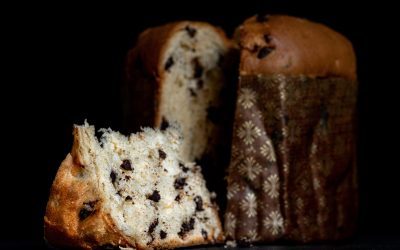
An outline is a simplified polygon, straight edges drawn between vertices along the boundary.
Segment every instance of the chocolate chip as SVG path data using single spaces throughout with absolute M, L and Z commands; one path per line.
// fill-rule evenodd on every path
M 97 199 L 96 201 L 92 201 L 86 202 L 83 203 L 83 207 L 80 209 L 79 214 L 79 218 L 81 221 L 84 220 L 95 212 L 95 206 L 97 202 Z
M 189 169 L 189 168 L 184 165 L 183 163 L 179 162 L 179 166 L 185 174 L 186 173 L 187 173 Z
M 125 180 L 129 180 L 131 177 L 128 175 L 126 175 L 125 178 Z
M 181 199 L 181 198 L 179 194 L 175 197 L 175 201 L 179 202 Z
M 266 43 L 270 43 L 271 42 L 271 38 L 269 34 L 264 34 L 264 36 L 263 36 Z
M 207 230 L 206 232 L 203 228 L 201 231 L 202 237 L 203 235 L 204 240 L 207 240 L 208 239 L 208 235 Z
M 268 15 L 267 15 L 264 13 L 259 13 L 258 15 L 257 13 L 256 20 L 258 22 L 267 22 L 268 20 Z
M 257 55 L 257 58 L 260 59 L 261 59 L 267 56 L 273 49 L 269 47 L 262 47 L 259 51 Z
M 161 198 L 158 190 L 154 190 L 152 194 L 147 196 L 147 199 L 151 200 L 155 202 L 158 202 L 160 199 Z
M 165 65 L 164 69 L 168 71 L 169 71 L 169 69 L 173 66 L 174 62 L 173 58 L 171 57 L 169 57 L 166 62 Z
M 132 197 L 131 196 L 127 196 L 125 199 L 125 201 L 131 201 L 132 199 Z
M 196 34 L 197 30 L 189 26 L 187 26 L 186 25 L 185 30 L 192 39 Z
M 181 178 L 177 178 L 174 183 L 175 190 L 176 189 L 183 189 L 185 185 L 186 186 L 187 185 L 186 180 L 186 178 L 185 178 L 179 177 Z
M 194 199 L 196 206 L 196 211 L 204 211 L 203 206 L 203 202 L 201 197 L 200 196 L 196 196 Z
M 93 213 L 93 211 L 89 210 L 88 210 L 85 208 L 81 208 L 80 212 L 79 213 L 79 218 L 81 221 L 85 219 Z
M 167 155 L 163 150 L 159 149 L 158 148 L 159 158 L 163 160 L 166 159 Z
M 196 97 L 197 95 L 197 93 L 193 90 L 195 89 L 189 88 L 190 95 L 193 97 Z
M 116 180 L 116 173 L 113 171 L 111 171 L 110 176 L 112 183 L 114 184 Z
M 202 89 L 204 85 L 204 81 L 200 79 L 199 79 L 196 84 L 197 89 Z
M 117 195 L 122 197 L 121 190 L 118 190 L 116 194 L 117 194 Z
M 169 123 L 165 118 L 166 117 L 162 117 L 162 122 L 160 128 L 161 130 L 165 130 L 166 129 L 170 126 Z
M 194 218 L 190 218 L 190 220 L 189 221 L 185 221 L 182 223 L 180 231 L 179 230 L 178 234 L 182 239 L 186 234 L 186 233 L 194 229 L 194 226 L 195 222 Z
M 206 111 L 207 111 L 207 119 L 211 121 L 212 123 L 217 124 L 220 122 L 221 115 L 219 110 L 218 108 L 213 106 L 209 106 Z
M 157 217 L 149 226 L 148 233 L 149 234 L 151 235 L 154 231 L 158 224 L 159 222 Z
M 161 230 L 160 231 L 160 237 L 161 239 L 165 239 L 167 237 L 167 233 L 165 231 Z
M 127 159 L 125 159 L 120 166 L 121 168 L 128 171 L 129 169 L 129 171 L 133 170 L 132 166 L 131 165 L 131 161 Z
M 203 67 L 200 63 L 198 58 L 194 58 L 192 62 L 194 66 L 194 73 L 193 77 L 196 78 L 200 78 L 202 76 L 203 72 Z

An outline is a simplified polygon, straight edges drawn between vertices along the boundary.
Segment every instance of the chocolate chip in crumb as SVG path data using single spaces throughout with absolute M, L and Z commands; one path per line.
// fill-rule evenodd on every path
M 86 202 L 83 203 L 83 207 L 80 209 L 79 214 L 79 218 L 81 221 L 84 220 L 95 212 L 95 206 L 97 202 L 97 199 L 96 201 L 92 201 Z
M 94 211 L 88 210 L 85 208 L 81 208 L 81 209 L 79 213 L 79 218 L 81 221 L 85 219 L 90 216 L 93 212 Z
M 196 34 L 197 32 L 197 30 L 189 26 L 187 26 L 186 25 L 185 30 L 192 39 Z
M 189 221 L 185 221 L 182 223 L 180 231 L 179 230 L 178 235 L 182 238 L 190 231 L 194 229 L 194 226 L 195 222 L 194 218 L 190 218 L 190 220 Z
M 162 117 L 162 122 L 160 128 L 161 130 L 165 130 L 170 126 L 168 121 L 167 121 L 165 117 Z
M 130 180 L 131 177 L 128 175 L 126 175 L 125 178 L 125 180 Z
M 263 35 L 265 42 L 269 44 L 271 42 L 271 38 L 269 34 L 264 34 L 264 37 Z
M 149 226 L 148 233 L 149 234 L 151 235 L 154 231 L 158 224 L 159 222 L 157 217 Z
M 169 57 L 166 62 L 164 68 L 166 71 L 170 71 L 168 70 L 174 65 L 174 61 L 172 57 Z
M 202 237 L 203 235 L 204 240 L 207 240 L 208 239 L 208 235 L 207 230 L 206 232 L 203 228 L 201 231 Z
M 189 88 L 190 95 L 193 97 L 196 97 L 197 95 L 197 93 L 193 90 L 195 89 Z
M 186 180 L 186 178 L 185 178 L 179 177 L 181 178 L 177 178 L 174 183 L 175 190 L 176 189 L 183 189 L 185 185 L 186 186 L 187 185 Z
M 131 196 L 127 196 L 125 199 L 125 201 L 131 201 L 132 199 L 132 197 Z
M 175 201 L 179 202 L 181 199 L 181 198 L 179 194 L 175 197 Z
M 163 160 L 166 159 L 167 155 L 163 150 L 159 149 L 158 148 L 159 158 Z
M 261 59 L 267 56 L 273 49 L 269 47 L 265 47 L 267 46 L 263 47 L 258 51 L 257 58 L 260 59 Z
M 202 76 L 203 72 L 203 67 L 200 63 L 198 58 L 194 58 L 192 62 L 194 66 L 194 73 L 193 77 L 196 78 L 200 78 Z
M 160 199 L 161 198 L 158 190 L 154 190 L 152 194 L 147 196 L 147 199 L 151 200 L 155 202 L 158 202 Z
M 116 173 L 113 171 L 111 171 L 110 176 L 112 183 L 114 184 L 116 180 Z
M 203 206 L 203 202 L 201 197 L 200 196 L 196 196 L 194 199 L 196 206 L 196 211 L 204 211 Z
M 185 174 L 186 173 L 189 171 L 189 170 L 190 169 L 183 164 L 184 163 L 179 162 L 179 166 Z
M 161 239 L 165 239 L 167 237 L 167 233 L 165 231 L 161 230 L 160 231 L 160 237 Z
M 199 79 L 196 84 L 197 89 L 202 89 L 204 85 L 204 81 L 200 79 Z
M 133 170 L 132 166 L 131 165 L 131 161 L 127 159 L 125 159 L 120 166 L 121 168 L 128 171 L 129 169 L 129 171 Z

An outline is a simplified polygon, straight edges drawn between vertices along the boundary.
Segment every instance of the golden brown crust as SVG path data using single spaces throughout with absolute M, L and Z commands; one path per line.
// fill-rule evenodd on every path
M 138 66 L 137 63 L 141 64 L 142 70 L 142 74 L 152 77 L 154 81 L 150 81 L 152 90 L 148 92 L 154 95 L 146 99 L 154 100 L 154 104 L 145 108 L 154 111 L 154 116 L 145 118 L 145 123 L 152 123 L 147 120 L 155 119 L 154 124 L 150 125 L 160 126 L 161 122 L 161 115 L 159 111 L 158 105 L 160 98 L 160 91 L 164 76 L 165 71 L 165 67 L 164 63 L 165 59 L 165 54 L 170 45 L 169 43 L 172 37 L 178 32 L 189 26 L 196 29 L 201 28 L 208 28 L 213 30 L 218 33 L 226 45 L 226 47 L 232 47 L 232 43 L 226 36 L 223 30 L 204 22 L 185 21 L 175 22 L 160 26 L 147 29 L 141 33 L 135 46 L 129 53 L 127 63 L 127 73 L 128 77 L 127 82 L 128 85 L 137 84 L 145 84 L 145 82 L 136 83 L 140 80 L 129 77 L 133 68 Z M 137 105 L 143 107 L 142 105 Z
M 169 42 L 172 37 L 178 32 L 184 29 L 189 26 L 196 29 L 201 28 L 208 28 L 212 29 L 219 34 L 226 44 L 227 47 L 229 47 L 231 42 L 227 38 L 224 32 L 219 28 L 213 26 L 207 23 L 202 22 L 186 21 L 180 21 L 166 24 L 161 26 L 150 28 L 142 32 L 139 37 L 136 45 L 130 53 L 134 54 L 138 53 L 144 65 L 145 69 L 148 73 L 153 74 L 159 77 L 165 72 L 164 67 L 163 57 L 167 48 L 169 47 Z
M 100 198 L 93 186 L 84 176 L 83 167 L 75 162 L 69 153 L 66 158 L 62 163 L 57 174 L 51 189 L 50 197 L 47 205 L 46 214 L 44 218 L 45 226 L 45 237 L 51 245 L 58 246 L 82 247 L 80 248 L 90 249 L 95 246 L 100 246 L 106 244 L 112 244 L 129 245 L 127 241 L 118 231 L 107 214 L 102 211 Z M 97 201 L 93 213 L 83 220 L 80 220 L 79 215 L 84 203 L 90 201 Z
M 321 24 L 315 23 L 304 19 L 287 16 L 267 16 L 266 21 L 258 21 L 255 16 L 248 19 L 238 28 L 236 32 L 241 48 L 241 52 L 240 75 L 255 75 L 259 74 L 270 75 L 279 73 L 292 76 L 303 75 L 314 77 L 337 76 L 347 78 L 352 80 L 356 79 L 356 63 L 355 54 L 351 44 L 344 36 Z

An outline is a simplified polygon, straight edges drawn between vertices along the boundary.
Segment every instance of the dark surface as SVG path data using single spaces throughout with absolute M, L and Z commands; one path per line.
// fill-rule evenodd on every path
M 346 36 L 353 42 L 357 55 L 360 86 L 359 93 L 359 170 L 360 204 L 357 236 L 361 240 L 353 244 L 372 247 L 398 245 L 400 219 L 398 197 L 399 169 L 397 160 L 398 116 L 398 95 L 395 90 L 398 83 L 398 45 L 394 37 L 398 29 L 394 26 L 398 13 L 392 13 L 397 9 L 383 1 L 375 2 L 364 1 L 361 6 L 347 1 L 321 1 L 317 4 L 304 1 L 250 1 L 230 4 L 229 10 L 224 6 L 211 8 L 206 2 L 188 1 L 179 5 L 165 2 L 159 6 L 146 2 L 140 7 L 134 5 L 112 8 L 108 5 L 90 7 L 63 5 L 65 6 L 37 5 L 2 9 L 5 15 L 2 39 L 7 43 L 1 47 L 10 56 L 6 63 L 5 73 L 10 77 L 2 82 L 1 100 L 3 133 L 2 168 L 1 195 L 2 228 L 0 248 L 41 246 L 43 239 L 43 217 L 50 187 L 58 167 L 72 146 L 72 123 L 82 123 L 85 119 L 99 127 L 110 127 L 117 130 L 122 128 L 120 90 L 126 53 L 133 44 L 138 33 L 147 27 L 162 24 L 169 21 L 186 19 L 207 21 L 222 27 L 231 35 L 235 27 L 248 17 L 264 9 L 268 13 L 282 13 L 300 16 L 329 25 Z
M 268 244 L 248 246 L 238 246 L 237 248 L 245 249 L 249 249 L 286 250 L 329 250 L 333 249 L 337 250 L 354 249 L 400 249 L 400 239 L 389 238 L 385 237 L 376 237 L 374 238 L 356 238 L 336 243 L 324 243 L 304 244 L 282 243 Z M 58 249 L 48 245 L 44 242 L 30 241 L 3 241 L 1 247 L 5 249 L 41 249 L 56 250 Z M 202 249 L 209 250 L 232 249 L 226 247 L 223 245 L 219 245 L 215 246 L 201 246 L 197 247 L 181 248 L 182 249 L 194 249 L 198 250 Z

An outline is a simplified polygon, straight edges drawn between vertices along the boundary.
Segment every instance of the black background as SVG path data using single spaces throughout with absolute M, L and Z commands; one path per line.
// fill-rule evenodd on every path
M 110 127 L 116 130 L 122 129 L 120 90 L 127 51 L 133 45 L 138 33 L 146 28 L 177 20 L 197 20 L 210 22 L 223 28 L 231 35 L 235 27 L 248 17 L 264 10 L 272 14 L 276 13 L 295 15 L 326 24 L 349 38 L 353 44 L 358 58 L 359 92 L 359 176 L 360 198 L 359 223 L 357 237 L 388 240 L 400 238 L 399 172 L 398 151 L 398 95 L 395 90 L 399 81 L 398 73 L 396 33 L 394 8 L 383 1 L 350 5 L 350 1 L 321 1 L 317 3 L 294 1 L 258 1 L 232 2 L 223 6 L 217 6 L 211 2 L 186 1 L 179 4 L 165 1 L 161 4 L 149 2 L 138 5 L 111 7 L 107 5 L 86 7 L 78 6 L 18 6 L 4 22 L 3 41 L 10 43 L 2 48 L 9 56 L 5 74 L 11 76 L 1 81 L 2 124 L 6 127 L 3 131 L 1 188 L 2 231 L 0 237 L 6 246 L 14 244 L 41 244 L 43 236 L 43 218 L 51 184 L 60 163 L 72 146 L 72 123 L 82 124 L 85 118 L 97 127 Z M 9 14 L 6 8 L 2 11 Z

